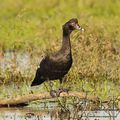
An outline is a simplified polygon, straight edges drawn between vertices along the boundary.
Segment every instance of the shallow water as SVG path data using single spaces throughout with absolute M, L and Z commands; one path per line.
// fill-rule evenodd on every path
M 30 61 L 30 56 L 27 52 L 25 53 L 14 53 L 13 51 L 9 51 L 3 54 L 5 55 L 1 58 L 0 59 L 0 68 L 5 69 L 10 67 L 13 63 L 14 62 L 16 62 L 18 68 L 24 70 L 25 70 L 29 67 Z
M 78 104 L 71 105 L 69 102 L 67 106 L 62 105 L 62 103 L 60 106 L 59 102 L 53 99 L 50 101 L 40 101 L 36 103 L 33 102 L 32 105 L 27 106 L 29 107 L 13 108 L 0 108 L 0 120 L 120 120 L 120 109 L 118 109 L 114 106 L 111 107 L 113 108 L 105 108 L 106 106 L 105 104 L 100 107 L 102 108 L 92 110 L 88 110 L 84 107 L 79 109 L 79 107 L 84 106 L 86 105 L 84 104 L 88 104 L 91 102 L 86 102 L 86 103 L 83 101 L 79 102 L 79 104 L 80 105 L 76 106 Z M 33 106 L 35 107 L 30 107 Z
M 44 109 L 36 108 L 38 109 L 32 108 L 0 108 L 0 120 L 81 120 L 79 119 L 86 120 L 84 119 L 93 120 L 120 120 L 120 111 L 118 110 L 105 110 L 89 111 L 79 111 L 75 113 L 76 112 L 72 110 L 68 111 L 63 111 L 63 110 L 59 108 L 60 109 Z

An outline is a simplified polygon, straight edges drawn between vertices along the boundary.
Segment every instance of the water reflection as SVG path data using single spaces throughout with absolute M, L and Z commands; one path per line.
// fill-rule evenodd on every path
M 9 51 L 4 53 L 4 57 L 0 58 L 0 68 L 5 69 L 9 67 L 10 67 L 13 63 L 18 65 L 16 66 L 20 69 L 25 70 L 29 67 L 30 61 L 30 54 L 26 52 L 27 53 L 14 53 L 13 51 Z
M 6 120 L 53 120 L 57 118 L 58 118 L 57 110 L 49 110 L 51 111 L 45 110 L 35 110 L 31 108 L 27 109 L 26 108 L 22 109 L 13 108 L 9 109 L 11 108 L 6 109 L 8 108 L 2 108 L 4 109 L 0 109 L 0 120 L 3 120 L 1 119 Z
M 79 111 L 75 113 L 75 111 L 73 110 L 64 111 L 64 110 L 59 108 L 59 109 L 44 110 L 42 109 L 36 110 L 33 108 L 18 108 L 20 109 L 16 108 L 0 108 L 0 120 L 65 120 L 63 119 L 68 120 L 87 120 L 85 119 L 92 120 L 120 120 L 120 110 L 104 110 L 88 111 Z

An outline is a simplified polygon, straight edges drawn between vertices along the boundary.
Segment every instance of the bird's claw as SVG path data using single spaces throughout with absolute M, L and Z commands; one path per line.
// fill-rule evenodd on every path
M 55 96 L 56 92 L 55 90 L 50 90 L 50 95 L 51 97 L 55 97 L 56 95 Z M 54 95 L 54 93 L 55 93 L 55 94 Z
M 64 92 L 68 93 L 69 89 L 65 88 L 67 89 L 63 89 L 63 93 Z
M 68 93 L 69 89 L 67 89 L 59 88 L 56 92 L 56 96 L 59 97 L 60 95 L 60 93 L 64 92 Z

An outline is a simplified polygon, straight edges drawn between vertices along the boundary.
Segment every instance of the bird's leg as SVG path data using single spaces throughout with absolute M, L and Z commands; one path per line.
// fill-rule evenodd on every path
M 49 84 L 50 88 L 50 93 L 51 97 L 55 97 L 55 94 L 53 94 L 57 92 L 54 90 L 52 90 L 53 83 L 48 79 Z
M 59 97 L 60 95 L 60 93 L 65 92 L 69 93 L 68 92 L 69 90 L 62 87 L 62 78 L 58 80 L 60 80 L 60 86 L 58 90 L 56 92 L 56 96 Z

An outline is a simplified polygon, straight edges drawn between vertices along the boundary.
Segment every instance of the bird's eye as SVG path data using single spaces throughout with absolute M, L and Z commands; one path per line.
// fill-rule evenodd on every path
M 71 26 L 74 26 L 74 23 L 71 23 Z

